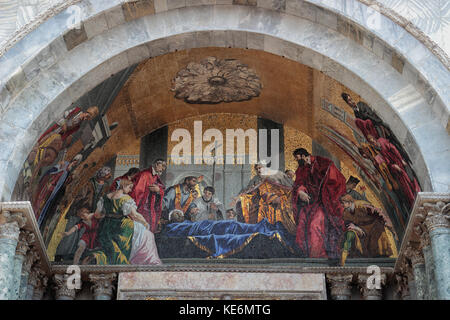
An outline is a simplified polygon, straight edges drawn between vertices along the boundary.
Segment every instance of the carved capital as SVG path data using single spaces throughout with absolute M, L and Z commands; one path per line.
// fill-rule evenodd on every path
M 115 284 L 114 283 L 117 277 L 117 273 L 111 273 L 109 274 L 91 274 L 89 275 L 89 279 L 92 284 L 91 289 L 95 297 L 102 296 L 107 296 L 111 298 L 113 296 L 113 292 L 115 288 Z
M 34 247 L 32 247 L 28 252 L 28 253 L 25 258 L 25 260 L 23 266 L 23 271 L 30 273 L 32 265 L 37 261 L 40 260 L 40 256 L 36 248 Z
M 443 201 L 439 201 L 435 203 L 424 203 L 423 206 L 424 210 L 426 210 L 427 214 L 424 223 L 427 228 L 428 232 L 430 232 L 435 229 L 440 228 L 450 228 L 450 203 L 444 203 Z
M 39 265 L 33 265 L 31 273 L 28 282 L 33 288 L 33 294 L 32 299 L 35 300 L 41 300 L 45 291 L 47 287 L 48 281 L 48 277 L 47 277 L 45 272 L 43 271 Z
M 420 247 L 423 251 L 423 248 L 428 247 L 431 245 L 431 240 L 430 236 L 428 232 L 424 232 L 421 237 L 420 240 Z
M 16 249 L 16 255 L 20 255 L 25 256 L 30 248 L 30 244 L 34 243 L 35 237 L 35 236 L 32 232 L 28 231 L 21 231 L 19 235 L 19 240 Z
M 58 300 L 74 300 L 76 295 L 76 290 L 68 287 L 69 274 L 55 274 L 53 277 L 53 281 L 54 285 L 53 288 L 55 291 L 55 298 Z
M 413 267 L 418 264 L 423 264 L 425 263 L 423 254 L 422 250 L 413 248 L 414 247 L 409 246 L 406 250 L 405 252 L 406 258 L 407 256 L 410 260 Z
M 343 274 L 326 274 L 326 278 L 330 288 L 331 298 L 334 300 L 351 300 L 352 283 L 353 275 Z
M 380 274 L 378 279 L 376 279 L 376 275 L 362 274 L 358 274 L 358 284 L 361 293 L 364 300 L 380 300 L 382 296 L 382 288 L 386 283 L 386 274 Z
M 3 210 L 1 213 L 2 219 L 0 220 L 5 222 L 3 223 L 12 223 L 16 222 L 19 228 L 23 228 L 25 226 L 27 219 L 23 212 L 19 212 L 21 211 L 16 212 L 12 212 L 8 210 Z
M 395 277 L 397 285 L 397 293 L 402 299 L 403 300 L 409 300 L 410 295 L 409 286 L 409 278 L 407 273 L 405 272 L 395 273 Z

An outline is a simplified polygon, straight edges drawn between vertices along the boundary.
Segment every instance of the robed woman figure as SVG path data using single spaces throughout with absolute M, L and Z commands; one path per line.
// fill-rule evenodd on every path
M 95 217 L 101 220 L 98 231 L 98 240 L 101 249 L 94 251 L 84 263 L 93 263 L 101 265 L 110 264 L 126 264 L 149 265 L 161 264 L 154 238 L 153 233 L 149 230 L 149 226 L 141 214 L 136 211 L 137 207 L 135 202 L 128 194 L 133 189 L 133 184 L 130 180 L 122 179 L 118 190 L 104 195 L 98 202 Z

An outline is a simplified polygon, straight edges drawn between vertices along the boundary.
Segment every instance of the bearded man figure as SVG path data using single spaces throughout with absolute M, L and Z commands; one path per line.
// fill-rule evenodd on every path
M 343 217 L 343 208 L 339 198 L 346 193 L 346 179 L 330 159 L 318 156 L 311 156 L 307 150 L 303 148 L 294 150 L 293 154 L 299 165 L 296 171 L 296 179 L 294 183 L 292 197 L 292 204 L 295 221 L 297 225 L 296 242 L 303 253 L 306 257 L 315 258 L 324 258 L 337 259 L 340 255 L 340 243 L 345 227 Z
M 135 202 L 137 206 L 137 212 L 142 215 L 150 226 L 150 231 L 157 234 L 163 207 L 163 201 L 165 189 L 165 186 L 160 176 L 165 172 L 167 164 L 165 160 L 161 159 L 156 159 L 150 168 L 141 171 L 134 176 L 133 181 L 134 186 L 130 194 L 131 197 Z

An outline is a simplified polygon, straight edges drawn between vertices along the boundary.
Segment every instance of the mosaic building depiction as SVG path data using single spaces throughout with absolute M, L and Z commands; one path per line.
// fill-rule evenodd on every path
M 182 2 L 167 0 L 107 1 L 75 0 L 66 2 L 42 1 L 42 9 L 30 4 L 0 3 L 0 71 L 0 270 L 0 300 L 250 299 L 419 300 L 450 299 L 450 204 L 450 138 L 448 86 L 450 79 L 445 19 L 440 15 L 427 18 L 443 26 L 437 29 L 414 17 L 406 28 L 404 13 L 388 1 L 351 1 L 343 8 L 340 1 L 295 0 Z M 75 290 L 66 285 L 74 265 L 84 275 L 81 287 Z M 382 286 L 372 289 L 368 286 L 374 265 Z M 426 13 L 447 8 L 435 8 L 425 0 Z

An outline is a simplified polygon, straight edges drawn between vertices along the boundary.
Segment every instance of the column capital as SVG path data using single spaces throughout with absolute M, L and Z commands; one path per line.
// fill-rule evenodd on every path
M 28 231 L 20 231 L 18 245 L 17 243 L 16 251 L 16 255 L 20 255 L 25 256 L 30 248 L 30 246 L 35 240 L 35 236 L 32 232 Z
M 91 286 L 91 290 L 96 298 L 100 296 L 106 296 L 110 298 L 113 296 L 113 292 L 115 289 L 115 285 L 114 283 L 117 278 L 117 274 L 115 273 L 111 273 L 107 274 L 89 274 L 89 279 L 92 284 Z
M 442 201 L 439 201 L 434 203 L 423 203 L 423 207 L 427 214 L 425 218 L 424 223 L 427 228 L 428 232 L 430 232 L 438 228 L 450 228 L 450 203 L 448 202 L 446 203 Z
M 53 277 L 53 281 L 54 285 L 53 287 L 55 291 L 55 298 L 58 300 L 74 300 L 76 295 L 76 291 L 75 289 L 71 289 L 67 287 L 69 275 L 67 274 L 54 274 Z
M 350 300 L 351 298 L 352 285 L 353 275 L 351 274 L 326 274 L 326 280 L 330 287 L 331 298 L 334 300 Z
M 382 273 L 379 279 L 380 283 L 378 289 L 375 284 L 371 280 L 376 275 L 364 274 L 358 274 L 357 280 L 359 288 L 364 300 L 380 300 L 382 296 L 382 288 L 386 283 L 386 274 Z
M 10 239 L 15 241 L 19 241 L 19 233 L 20 229 L 24 226 L 26 222 L 26 218 L 22 212 L 11 212 L 6 210 L 2 210 L 0 214 L 0 239 Z

